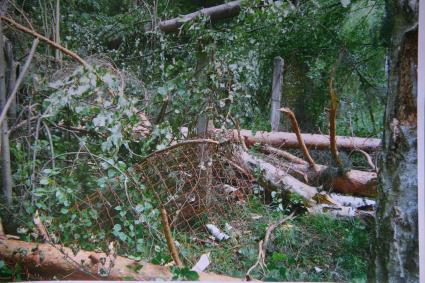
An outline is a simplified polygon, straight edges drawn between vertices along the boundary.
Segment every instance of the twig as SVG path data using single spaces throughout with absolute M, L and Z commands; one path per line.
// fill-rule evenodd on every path
M 219 143 L 220 142 L 210 139 L 197 139 L 195 140 L 190 140 L 182 141 L 176 144 L 172 145 L 168 147 L 154 152 L 146 156 L 145 159 L 151 158 L 151 157 L 164 152 L 168 151 L 177 147 L 189 144 L 204 144 L 206 143 L 218 145 Z
M 31 182 L 32 186 L 34 186 L 35 175 L 36 165 L 36 160 L 38 147 L 39 133 L 41 118 L 38 118 L 35 131 L 35 135 L 34 146 L 32 163 L 32 167 Z M 34 195 L 33 197 L 33 202 L 34 200 Z
M 369 165 L 373 171 L 377 172 L 378 170 L 378 169 L 375 165 L 370 155 L 366 152 L 360 149 L 354 149 L 354 151 L 360 152 L 366 159 Z
M 306 165 L 307 163 L 306 161 L 286 151 L 279 149 L 273 147 L 269 145 L 263 145 L 261 148 L 264 152 L 273 154 L 280 157 L 284 158 L 291 162 L 299 164 Z
M 248 151 L 245 141 L 242 137 L 240 133 L 240 125 L 239 120 L 237 120 L 233 119 L 233 117 L 229 115 L 229 117 L 234 124 L 237 130 L 238 136 L 238 138 L 241 144 L 242 148 L 244 151 Z
M 19 88 L 27 71 L 31 61 L 35 53 L 36 48 L 40 40 L 36 39 L 35 38 L 32 45 L 31 50 L 19 76 L 17 79 L 14 87 L 12 93 L 9 94 L 9 97 L 7 101 L 2 110 L 0 117 L 0 124 L 1 126 L 6 117 L 9 108 L 13 102 Z M 2 20 L 5 17 L 1 17 Z
M 47 135 L 49 141 L 51 154 L 52 162 L 52 167 L 54 171 L 56 167 L 55 164 L 55 157 L 53 141 L 50 130 L 46 123 L 43 121 L 42 120 L 43 125 L 45 128 Z
M 250 274 L 258 265 L 264 270 L 267 267 L 265 263 L 265 258 L 267 246 L 268 242 L 269 242 L 270 236 L 273 231 L 274 230 L 285 222 L 289 220 L 293 219 L 294 212 L 288 216 L 280 220 L 276 223 L 269 226 L 266 231 L 266 236 L 265 234 L 264 240 L 259 241 L 259 250 L 257 260 L 255 264 L 249 268 L 249 269 L 246 274 L 247 281 L 251 279 Z
M 42 41 L 55 48 L 74 59 L 84 67 L 89 70 L 93 71 L 93 72 L 100 81 L 104 82 L 107 86 L 107 90 L 109 94 L 113 97 L 117 96 L 109 86 L 101 77 L 98 73 L 93 70 L 87 62 L 78 55 L 70 50 L 57 43 L 42 35 L 33 30 L 31 30 L 24 26 L 7 17 L 1 16 L 0 19 L 5 21 L 19 30 L 31 35 L 37 39 Z
M 36 210 L 33 221 L 36 227 L 44 242 L 50 243 L 51 241 L 51 239 L 46 228 L 42 222 L 40 218 L 40 216 L 38 210 Z
M 71 57 L 77 61 L 85 67 L 89 67 L 89 64 L 83 59 L 80 56 L 59 44 L 40 34 L 26 27 L 7 17 L 1 15 L 1 19 L 13 26 L 17 29 L 29 34 L 33 36 L 37 39 L 42 41 L 52 46 L 53 47 L 58 49 L 65 54 Z
M 301 149 L 303 153 L 305 158 L 311 167 L 315 168 L 315 163 L 308 150 L 301 135 L 301 132 L 298 123 L 294 114 L 292 110 L 288 108 L 284 107 L 279 110 L 287 114 L 290 119 L 291 123 L 291 125 L 297 137 L 298 142 Z
M 177 249 L 175 246 L 174 241 L 172 237 L 171 231 L 168 220 L 168 216 L 165 208 L 162 207 L 160 210 L 163 227 L 166 240 L 167 244 L 168 247 L 172 257 L 177 266 L 181 267 L 183 265 L 179 257 Z

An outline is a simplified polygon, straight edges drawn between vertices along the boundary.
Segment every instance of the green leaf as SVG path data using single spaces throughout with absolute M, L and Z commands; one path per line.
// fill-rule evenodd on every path
M 47 177 L 42 177 L 40 180 L 40 184 L 43 185 L 48 185 L 49 183 L 49 178 Z

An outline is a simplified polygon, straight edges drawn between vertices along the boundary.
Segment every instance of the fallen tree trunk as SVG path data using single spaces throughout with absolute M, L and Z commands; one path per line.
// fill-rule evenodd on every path
M 156 265 L 141 261 L 132 260 L 121 256 L 111 257 L 104 253 L 79 250 L 75 255 L 71 249 L 59 246 L 54 247 L 53 245 L 27 242 L 10 239 L 0 236 L 0 259 L 11 265 L 18 263 L 30 274 L 35 278 L 40 279 L 50 279 L 85 280 L 138 280 L 142 281 L 157 280 L 172 280 L 172 273 L 168 267 Z M 240 281 L 241 279 L 211 273 L 199 272 L 199 280 L 204 281 Z M 114 262 L 106 262 L 112 260 Z
M 316 164 L 315 170 L 308 165 L 296 164 L 290 164 L 288 167 L 289 172 L 294 172 L 297 177 L 297 172 L 303 174 L 298 176 L 304 179 L 307 178 L 307 183 L 316 186 L 324 185 L 330 188 L 330 189 L 339 193 L 369 197 L 375 197 L 377 194 L 376 186 L 377 174 L 373 172 L 368 172 L 357 170 L 351 170 L 343 174 L 338 174 L 337 169 L 331 170 L 326 166 Z
M 159 25 L 160 29 L 165 33 L 177 32 L 178 30 L 185 22 L 190 21 L 197 17 L 201 15 L 205 15 L 210 17 L 211 21 L 215 21 L 236 16 L 240 13 L 241 1 L 233 1 L 224 4 L 202 9 L 198 11 L 178 17 L 160 22 Z
M 308 201 L 314 200 L 312 199 L 318 192 L 317 188 L 308 185 L 300 181 L 294 177 L 288 174 L 287 172 L 276 167 L 272 164 L 252 155 L 245 151 L 241 151 L 240 156 L 245 165 L 252 170 L 259 168 L 263 173 L 263 179 L 268 183 L 266 186 L 270 185 L 275 188 L 283 190 L 288 190 L 301 196 Z
M 254 134 L 251 130 L 240 129 L 240 136 L 244 139 L 247 146 L 250 147 L 256 143 L 272 145 L 273 146 L 283 148 L 294 148 L 299 149 L 300 147 L 296 136 L 294 133 L 284 132 L 270 132 L 258 131 Z M 374 138 L 365 138 L 342 136 L 337 136 L 336 139 L 338 149 L 349 151 L 356 149 L 360 149 L 366 151 L 373 151 L 378 150 L 381 146 L 381 140 Z M 330 139 L 328 135 L 310 134 L 301 134 L 307 148 L 314 149 L 323 149 L 328 150 L 330 146 Z M 239 142 L 239 135 L 237 130 L 230 130 L 212 129 L 212 133 L 216 135 L 222 135 L 234 142 Z
M 375 197 L 377 193 L 376 184 L 377 174 L 374 172 L 368 172 L 357 170 L 350 170 L 343 175 L 338 173 L 336 168 L 333 170 L 326 166 L 317 164 L 313 167 L 303 160 L 284 151 L 266 145 L 261 147 L 262 151 L 288 160 L 291 163 L 282 163 L 282 167 L 286 169 L 288 173 L 292 174 L 300 180 L 304 180 L 306 183 L 317 186 L 324 185 L 340 193 L 344 193 L 354 195 L 371 197 Z
M 266 161 L 252 155 L 245 151 L 241 151 L 240 156 L 245 165 L 252 170 L 259 168 L 263 174 L 259 180 L 261 184 L 270 190 L 279 191 L 288 191 L 297 194 L 305 199 L 305 205 L 309 212 L 317 214 L 328 214 L 334 216 L 352 217 L 359 216 L 372 216 L 374 212 L 360 210 L 359 207 L 366 205 L 374 205 L 374 201 L 361 199 L 361 198 L 341 196 L 334 194 L 319 192 L 317 188 L 304 183 L 288 174 L 287 171 L 281 169 Z

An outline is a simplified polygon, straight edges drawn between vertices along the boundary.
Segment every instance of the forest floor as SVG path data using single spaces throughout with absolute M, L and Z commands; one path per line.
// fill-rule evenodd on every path
M 368 224 L 362 220 L 356 219 L 339 219 L 324 215 L 313 215 L 307 214 L 300 214 L 274 230 L 268 245 L 265 261 L 267 268 L 263 270 L 259 267 L 255 268 L 251 274 L 252 278 L 268 281 L 338 281 L 365 282 L 367 278 L 367 271 L 369 256 L 369 244 L 370 234 Z M 278 211 L 276 207 L 265 205 L 254 195 L 250 200 L 248 205 L 241 207 L 238 218 L 229 219 L 231 229 L 227 231 L 231 237 L 228 241 L 219 242 L 206 242 L 203 246 L 190 244 L 187 237 L 182 234 L 176 235 L 176 240 L 184 246 L 180 251 L 183 258 L 187 261 L 195 263 L 199 258 L 201 254 L 210 253 L 210 265 L 207 271 L 243 278 L 250 267 L 256 262 L 258 254 L 258 242 L 264 238 L 267 227 L 284 217 L 284 212 Z M 197 233 L 198 238 L 203 235 Z M 206 233 L 204 238 L 209 238 Z

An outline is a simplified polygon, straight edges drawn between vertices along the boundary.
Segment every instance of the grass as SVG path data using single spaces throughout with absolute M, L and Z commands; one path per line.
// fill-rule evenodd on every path
M 267 270 L 263 271 L 259 268 L 255 269 L 251 274 L 252 278 L 268 281 L 338 281 L 365 282 L 367 278 L 367 271 L 369 251 L 369 234 L 365 225 L 357 219 L 337 219 L 322 215 L 303 214 L 275 229 L 269 243 L 266 256 Z M 284 214 L 262 204 L 254 198 L 248 206 L 240 208 L 237 219 L 228 219 L 228 223 L 234 228 L 233 238 L 218 245 L 206 244 L 202 246 L 184 243 L 181 251 L 188 261 L 195 262 L 201 253 L 211 252 L 209 271 L 244 278 L 246 272 L 256 261 L 258 253 L 258 242 L 263 239 L 268 226 L 284 217 Z M 253 219 L 252 215 L 261 215 L 260 219 Z

